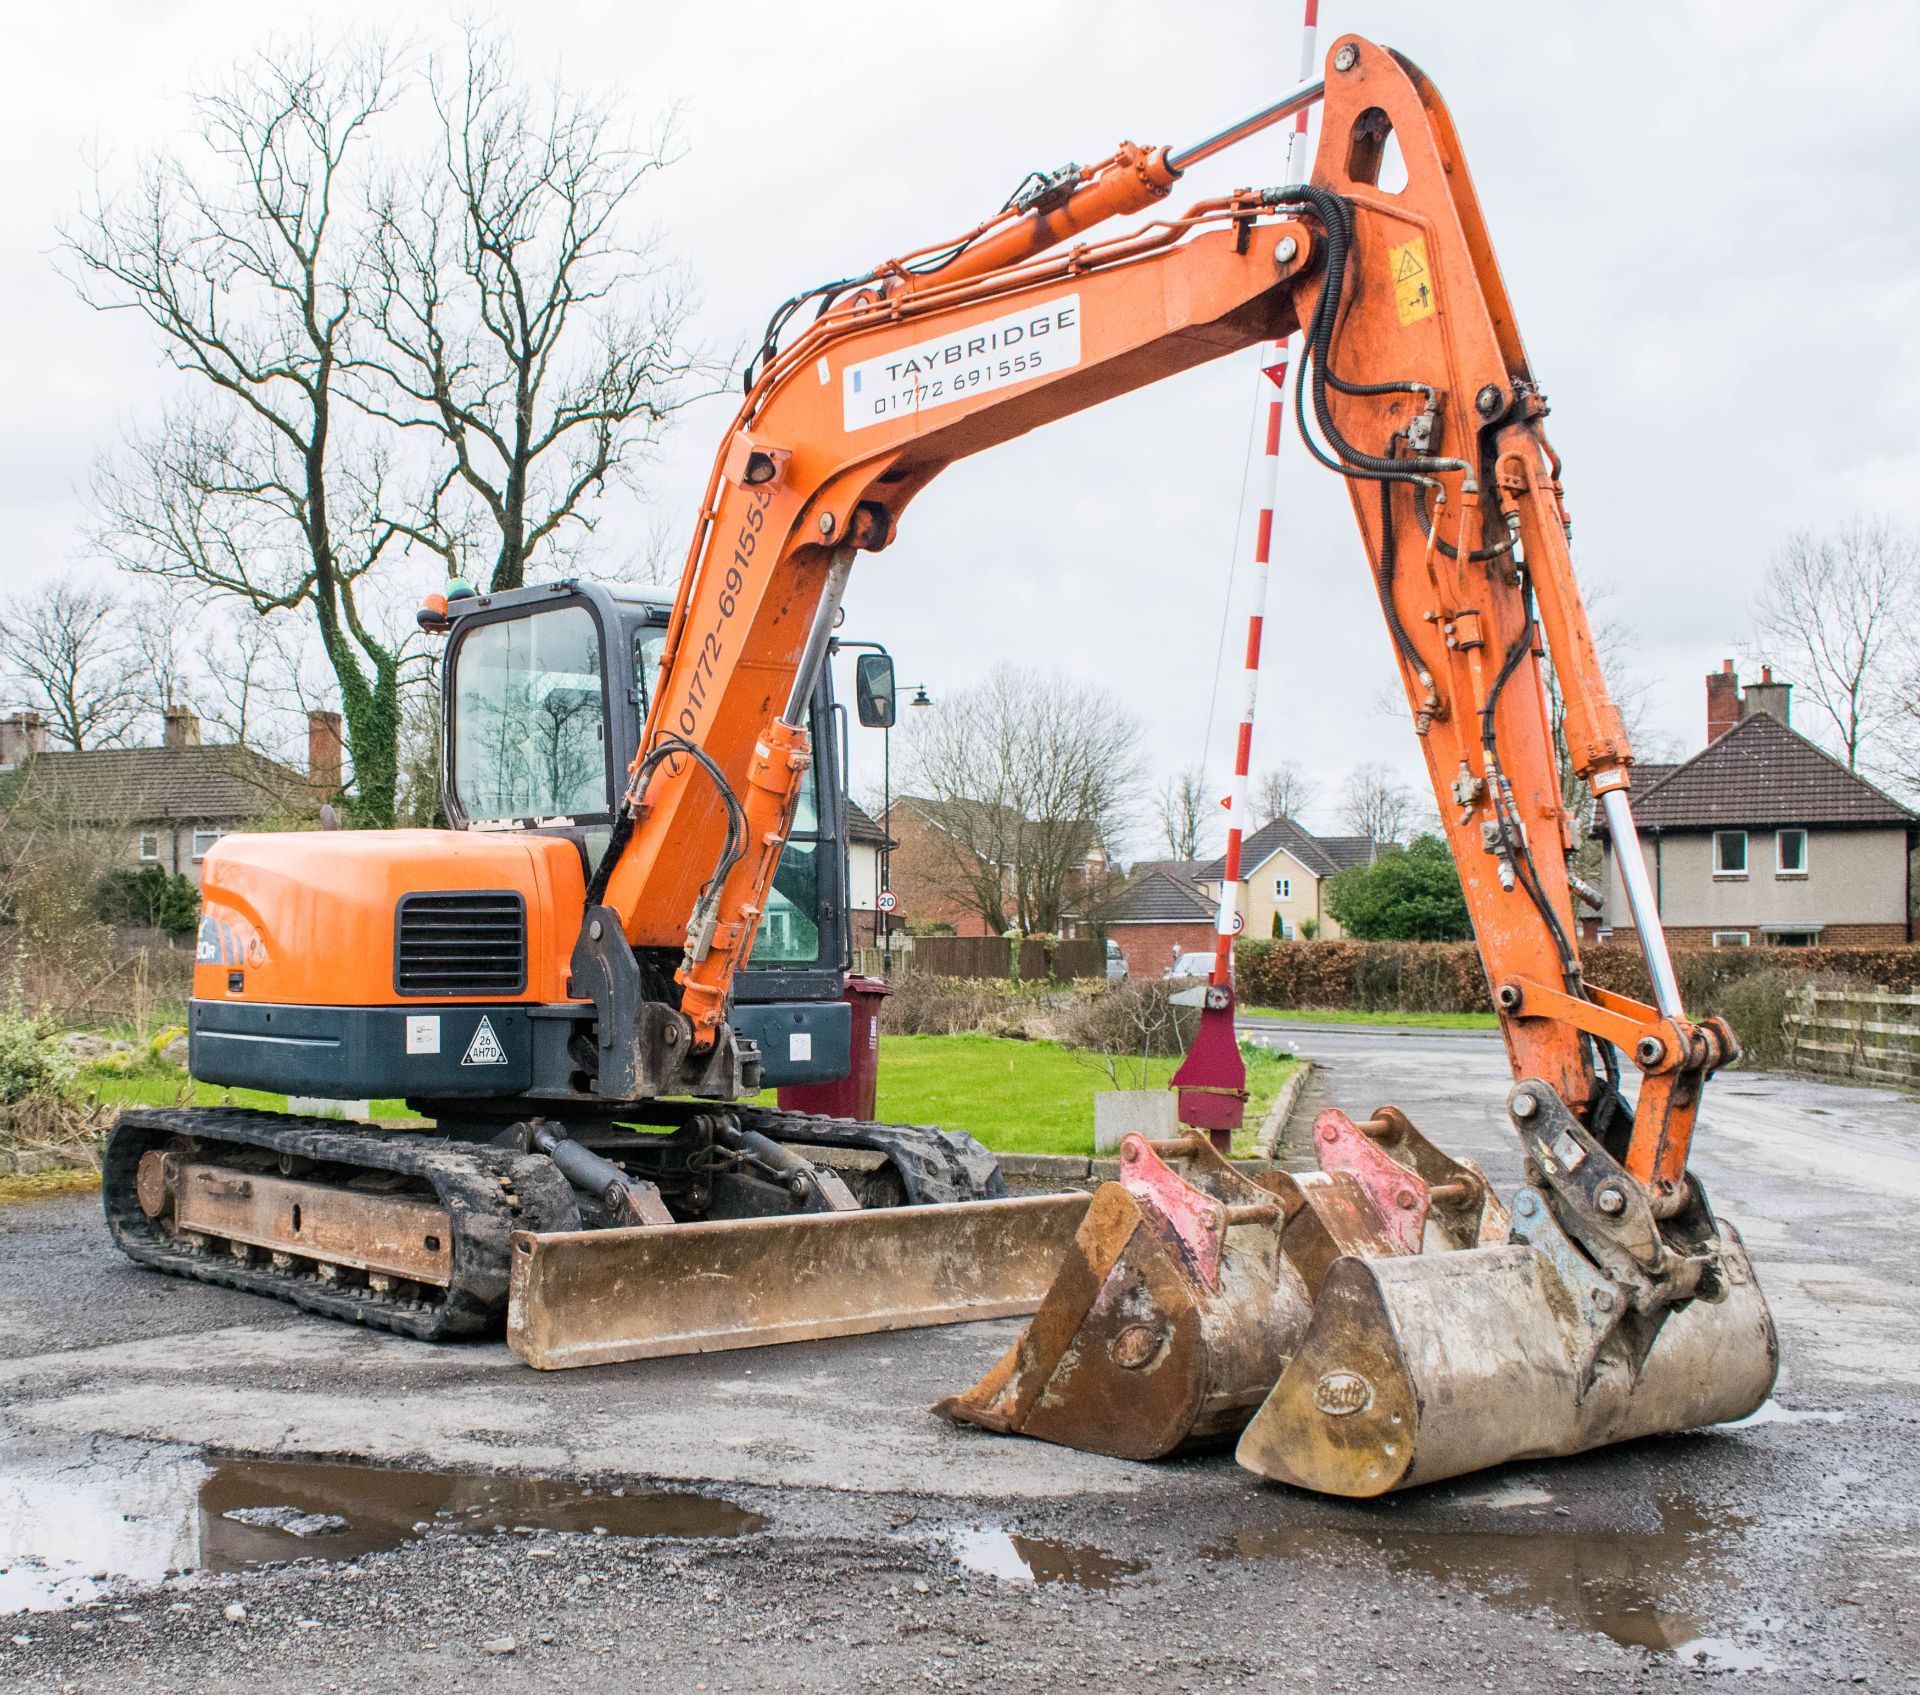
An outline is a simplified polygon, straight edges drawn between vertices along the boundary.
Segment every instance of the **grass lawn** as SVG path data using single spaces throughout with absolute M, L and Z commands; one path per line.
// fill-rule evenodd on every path
M 1239 1016 L 1316 1023 L 1347 1023 L 1364 1025 L 1489 1030 L 1499 1028 L 1498 1016 L 1491 1012 L 1469 1012 L 1465 1013 L 1372 1011 L 1314 1008 L 1282 1008 L 1246 1006 L 1237 1009 Z
M 1103 1066 L 1056 1043 L 977 1035 L 882 1037 L 877 1112 L 879 1119 L 968 1130 L 997 1153 L 1092 1155 L 1094 1093 L 1114 1087 Z M 189 1083 L 183 1071 L 150 1063 L 125 1072 L 101 1065 L 83 1072 L 83 1086 L 106 1105 L 184 1105 Z M 1296 1060 L 1263 1050 L 1248 1052 L 1247 1127 L 1236 1136 L 1235 1155 L 1249 1155 L 1258 1126 Z M 192 1105 L 229 1105 L 285 1112 L 286 1096 L 194 1082 L 191 1086 Z M 1137 1060 L 1122 1068 L 1122 1087 L 1164 1087 L 1178 1061 L 1154 1059 L 1141 1085 Z M 371 1103 L 375 1118 L 406 1118 L 404 1102 L 386 1099 Z
M 881 1041 L 877 1113 L 880 1119 L 968 1130 L 989 1148 L 1002 1153 L 1092 1155 L 1093 1095 L 1114 1086 L 1102 1066 L 1053 1042 L 1016 1040 L 983 1035 L 933 1036 L 884 1036 Z M 1260 1122 L 1296 1060 L 1262 1051 L 1248 1058 L 1247 1128 L 1236 1135 L 1234 1154 L 1249 1153 Z M 1145 1087 L 1163 1087 L 1178 1061 L 1152 1060 Z M 1138 1086 L 1138 1061 L 1122 1074 L 1128 1086 Z
M 191 1101 L 187 1099 L 188 1079 L 183 1069 L 148 1064 L 124 1074 L 109 1066 L 87 1067 L 82 1073 L 81 1086 L 104 1104 L 115 1106 L 238 1106 L 278 1112 L 287 1111 L 286 1095 L 195 1082 L 191 1084 Z M 374 1118 L 402 1118 L 410 1116 L 403 1100 L 372 1101 Z

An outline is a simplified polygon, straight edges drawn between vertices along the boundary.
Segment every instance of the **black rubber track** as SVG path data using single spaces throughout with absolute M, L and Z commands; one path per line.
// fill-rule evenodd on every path
M 159 1271 L 278 1298 L 315 1312 L 429 1341 L 499 1334 L 505 1325 L 511 1232 L 572 1230 L 581 1226 L 580 1211 L 567 1181 L 548 1158 L 490 1144 L 455 1141 L 420 1131 L 397 1131 L 235 1108 L 128 1109 L 110 1131 L 103 1163 L 103 1206 L 112 1238 L 135 1262 Z M 140 1158 L 151 1149 L 166 1150 L 189 1138 L 204 1157 L 293 1156 L 308 1180 L 344 1184 L 368 1172 L 389 1172 L 411 1179 L 446 1208 L 451 1221 L 453 1282 L 445 1291 L 425 1290 L 413 1299 L 381 1294 L 366 1287 L 323 1282 L 311 1272 L 248 1263 L 178 1245 L 139 1206 L 135 1184 Z M 809 1144 L 883 1152 L 898 1171 L 909 1205 L 1004 1197 L 1007 1191 L 995 1157 L 971 1136 L 932 1127 L 883 1124 L 748 1107 L 728 1109 L 742 1126 L 802 1150 Z
M 486 1145 L 458 1142 L 420 1133 L 345 1126 L 339 1122 L 228 1108 L 131 1110 L 122 1114 L 109 1135 L 103 1166 L 103 1202 L 109 1229 L 118 1245 L 136 1262 L 164 1272 L 281 1298 L 309 1310 L 427 1340 L 487 1335 L 502 1329 L 508 1290 L 510 1234 L 516 1229 L 563 1230 L 578 1227 L 579 1213 L 569 1186 L 548 1158 Z M 319 1280 L 315 1275 L 244 1263 L 176 1245 L 139 1207 L 134 1181 L 144 1152 L 173 1147 L 176 1138 L 191 1138 L 206 1157 L 221 1151 L 258 1150 L 313 1162 L 312 1180 L 342 1182 L 369 1171 L 391 1172 L 417 1180 L 446 1208 L 452 1225 L 452 1284 L 411 1301 Z

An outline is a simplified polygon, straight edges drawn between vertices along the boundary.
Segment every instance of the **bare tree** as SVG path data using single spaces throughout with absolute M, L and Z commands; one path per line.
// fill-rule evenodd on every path
M 120 744 L 139 718 L 143 707 L 140 654 L 130 632 L 127 606 L 110 588 L 65 577 L 36 592 L 12 599 L 0 614 L 0 661 L 26 706 L 42 714 L 54 739 L 75 750 Z
M 978 913 L 990 930 L 1048 934 L 1058 929 L 1062 913 L 1100 867 L 1138 770 L 1140 726 L 1109 691 L 1003 665 L 979 686 L 950 695 L 934 710 L 918 715 L 909 733 L 905 767 L 913 801 L 928 823 L 930 873 L 945 892 Z
M 1284 761 L 1258 774 L 1251 797 L 1253 818 L 1259 828 L 1281 817 L 1297 820 L 1316 803 L 1319 787 L 1291 761 Z
M 1193 860 L 1203 852 L 1210 836 L 1215 804 L 1208 794 L 1204 770 L 1196 767 L 1179 771 L 1169 778 L 1154 799 L 1154 814 L 1171 857 L 1180 860 Z
M 1801 701 L 1818 714 L 1850 769 L 1858 769 L 1871 744 L 1898 719 L 1901 695 L 1897 683 L 1898 646 L 1920 609 L 1920 535 L 1882 519 L 1855 518 L 1831 533 L 1795 532 L 1775 557 L 1753 611 L 1757 631 L 1752 653 L 1798 685 Z
M 531 561 L 572 526 L 591 528 L 587 499 L 630 472 L 674 412 L 697 395 L 687 380 L 703 363 L 680 345 L 688 312 L 688 287 L 630 227 L 642 182 L 668 164 L 668 136 L 637 146 L 606 105 L 558 88 L 536 97 L 517 86 L 508 50 L 498 38 L 469 25 L 461 52 L 435 64 L 430 81 L 442 142 L 439 164 L 418 178 L 397 178 L 378 202 L 364 327 L 353 358 L 363 403 L 380 415 L 434 436 L 448 454 L 414 534 L 461 571 L 468 554 L 491 554 L 490 585 L 495 591 L 522 586 Z
M 193 401 L 173 407 L 159 429 L 101 468 L 94 488 L 102 542 L 128 568 L 240 600 L 261 616 L 299 610 L 313 620 L 340 692 L 358 785 L 352 808 L 360 823 L 390 824 L 395 808 L 401 655 L 363 601 L 371 574 L 406 533 L 387 508 L 388 445 L 353 428 L 339 382 L 364 235 L 352 216 L 361 187 L 356 171 L 369 127 L 397 98 L 393 58 L 379 41 L 324 52 L 310 41 L 271 47 L 192 101 L 206 159 L 154 155 L 124 197 L 98 199 L 63 239 L 81 296 L 98 309 L 134 308 L 158 330 L 168 361 L 197 387 Z
M 1341 813 L 1344 823 L 1356 834 L 1377 842 L 1396 842 L 1401 840 L 1414 808 L 1413 792 L 1395 778 L 1390 768 L 1377 762 L 1357 766 L 1349 775 L 1342 792 Z

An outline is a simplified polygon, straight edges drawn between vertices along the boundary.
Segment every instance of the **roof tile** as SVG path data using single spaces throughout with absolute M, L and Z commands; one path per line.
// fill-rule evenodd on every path
M 1826 826 L 1920 826 L 1920 817 L 1767 712 L 1754 712 L 1714 740 L 1701 752 L 1675 767 L 1638 767 L 1632 806 L 1636 822 L 1644 830 L 1712 829 L 1717 827 Z M 1597 821 L 1596 833 L 1604 834 L 1604 819 Z

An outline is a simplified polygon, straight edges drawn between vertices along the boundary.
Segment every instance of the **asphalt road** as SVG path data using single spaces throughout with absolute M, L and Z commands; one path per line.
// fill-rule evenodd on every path
M 90 1196 L 0 1207 L 0 1612 L 0 1653 L 0 1689 L 92 1691 L 449 1691 L 560 1684 L 579 1690 L 1130 1689 L 1426 1690 L 1676 1688 L 1719 1674 L 1756 1689 L 1920 1688 L 1920 1324 L 1920 1106 L 1905 1095 L 1731 1074 L 1714 1086 L 1696 1161 L 1720 1211 L 1742 1226 L 1780 1328 L 1785 1359 L 1775 1403 L 1748 1425 L 1515 1467 L 1371 1504 L 1332 1503 L 1258 1483 L 1223 1454 L 1141 1467 L 947 1426 L 927 1406 L 978 1376 L 1019 1330 L 1009 1322 L 545 1376 L 524 1370 L 498 1344 L 430 1349 L 134 1270 L 108 1247 Z M 1319 1062 L 1301 1113 L 1397 1102 L 1433 1137 L 1511 1185 L 1519 1169 L 1501 1113 L 1507 1067 L 1493 1038 L 1303 1027 L 1260 1032 Z M 277 1506 L 346 1519 L 309 1540 L 224 1515 Z

